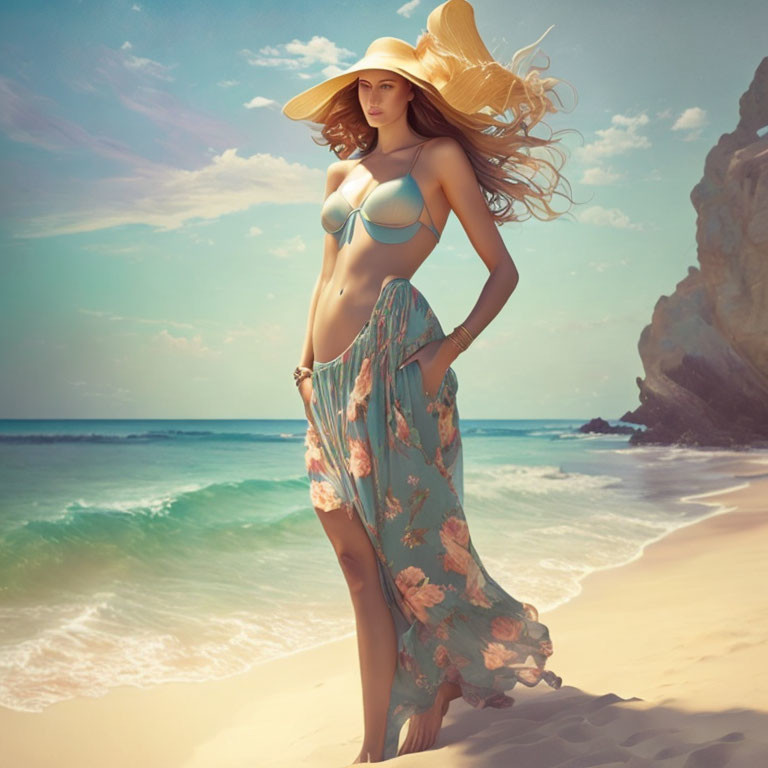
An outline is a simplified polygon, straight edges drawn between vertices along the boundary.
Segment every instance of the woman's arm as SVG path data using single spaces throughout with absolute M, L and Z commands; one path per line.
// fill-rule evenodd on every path
M 316 306 L 320 293 L 332 276 L 338 251 L 338 243 L 333 235 L 326 233 L 324 240 L 323 258 L 321 268 L 315 283 L 309 306 L 305 338 L 298 365 L 313 368 L 314 354 L 312 336 Z M 344 176 L 344 161 L 331 163 L 327 172 L 324 199 L 339 186 Z
M 449 137 L 441 137 L 430 143 L 431 165 L 435 170 L 447 200 L 456 214 L 476 251 L 487 267 L 490 274 L 474 307 L 463 323 L 475 339 L 501 310 L 516 287 L 519 280 L 517 269 L 504 243 L 478 183 L 473 167 L 460 143 Z M 447 366 L 459 355 L 459 348 L 448 339 L 439 352 L 448 356 Z
M 312 337 L 312 331 L 314 323 L 314 316 L 319 293 L 324 284 L 322 271 L 318 276 L 311 297 L 309 307 L 305 338 L 298 365 L 310 368 L 313 368 L 314 356 Z

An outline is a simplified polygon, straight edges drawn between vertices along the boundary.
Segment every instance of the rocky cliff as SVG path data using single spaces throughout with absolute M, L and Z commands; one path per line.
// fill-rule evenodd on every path
M 690 194 L 697 215 L 698 268 L 690 267 L 687 276 L 678 283 L 673 295 L 660 297 L 654 309 L 651 323 L 642 330 L 638 345 L 646 377 L 637 379 L 641 406 L 621 417 L 622 421 L 644 425 L 648 428 L 631 436 L 630 443 L 649 442 L 715 446 L 768 445 L 768 132 L 768 57 L 761 62 L 749 88 L 740 99 L 739 122 L 734 132 L 723 135 L 707 155 L 703 177 Z

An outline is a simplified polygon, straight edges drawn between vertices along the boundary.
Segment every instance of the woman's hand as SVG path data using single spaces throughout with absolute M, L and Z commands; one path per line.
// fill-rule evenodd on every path
M 314 426 L 314 421 L 312 417 L 310 401 L 313 395 L 312 377 L 307 376 L 299 383 L 298 387 L 299 393 L 304 405 L 305 413 L 308 421 Z
M 450 340 L 444 337 L 427 343 L 418 349 L 401 363 L 399 369 L 416 360 L 421 369 L 424 394 L 431 399 L 436 397 L 441 383 L 451 363 L 455 358 L 453 351 L 455 347 Z

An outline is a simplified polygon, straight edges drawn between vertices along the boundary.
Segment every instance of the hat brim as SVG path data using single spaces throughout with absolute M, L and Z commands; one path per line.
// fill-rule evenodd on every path
M 340 74 L 332 77 L 300 93 L 289 100 L 282 108 L 282 113 L 293 120 L 309 120 L 315 122 L 322 122 L 322 115 L 335 95 L 345 86 L 357 79 L 360 71 L 368 69 L 381 69 L 396 72 L 420 87 L 430 87 L 426 78 L 415 71 L 417 68 L 412 62 L 398 58 L 378 56 L 374 54 L 365 57 Z

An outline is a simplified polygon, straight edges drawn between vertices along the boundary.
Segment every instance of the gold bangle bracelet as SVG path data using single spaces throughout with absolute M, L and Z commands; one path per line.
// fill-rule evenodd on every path
M 447 337 L 458 347 L 461 352 L 465 351 L 469 344 L 466 336 L 460 333 L 462 332 L 455 329 Z
M 448 335 L 451 339 L 461 351 L 465 351 L 475 338 L 472 335 L 464 325 L 460 324 L 454 328 L 454 330 Z
M 466 348 L 469 344 L 468 338 L 460 330 L 454 329 L 452 334 L 455 339 L 460 343 L 462 347 Z
M 466 327 L 463 323 L 456 327 L 459 328 L 469 337 L 470 341 L 473 341 L 475 337 L 474 336 Z

